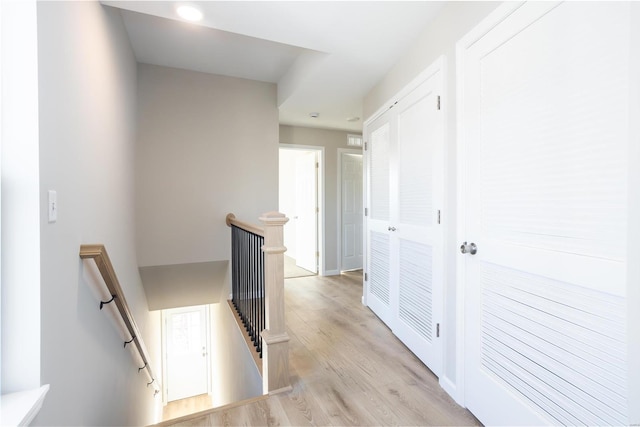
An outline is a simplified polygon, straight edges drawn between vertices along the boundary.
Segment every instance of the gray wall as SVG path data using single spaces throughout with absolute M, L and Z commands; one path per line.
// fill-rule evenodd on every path
M 456 249 L 456 158 L 456 73 L 455 50 L 456 42 L 498 6 L 499 2 L 448 2 L 435 19 L 429 23 L 424 32 L 408 49 L 406 54 L 392 67 L 387 75 L 365 96 L 363 108 L 367 119 L 441 55 L 445 55 L 445 92 L 443 96 L 443 107 L 446 115 L 445 134 L 446 139 L 445 192 L 445 208 L 443 212 L 443 223 L 446 227 L 445 236 L 445 254 L 452 254 Z M 457 382 L 456 371 L 456 272 L 455 257 L 448 255 L 445 259 L 445 304 L 443 328 L 443 335 L 445 337 L 444 376 L 454 388 Z
M 145 375 L 137 373 L 137 367 L 128 350 L 124 350 L 119 332 L 106 315 L 98 309 L 98 303 L 83 275 L 78 246 L 84 243 L 102 243 L 106 245 L 130 308 L 152 355 L 156 354 L 159 321 L 149 313 L 137 266 L 134 235 L 134 158 L 136 118 L 136 64 L 120 14 L 95 2 L 38 2 L 40 153 L 40 206 L 47 207 L 47 190 L 57 190 L 58 222 L 48 224 L 46 207 L 40 209 L 41 239 L 41 382 L 52 385 L 43 407 L 35 421 L 35 425 L 144 425 L 153 422 L 154 397 L 152 389 L 146 387 Z M 154 358 L 155 371 L 160 372 L 160 359 Z
M 138 64 L 138 109 L 139 123 L 136 159 L 137 227 L 138 265 L 146 266 L 201 262 L 230 259 L 230 230 L 225 224 L 226 213 L 233 212 L 238 219 L 257 224 L 261 213 L 278 209 L 278 112 L 276 104 L 276 88 L 273 84 L 145 64 Z
M 338 274 L 338 226 L 337 195 L 338 185 L 337 180 L 338 148 L 353 148 L 347 146 L 347 138 L 348 132 L 333 130 L 280 125 L 280 144 L 289 144 L 325 147 L 325 153 L 324 204 L 325 221 L 324 230 L 325 247 L 324 252 L 324 269 L 326 274 Z
M 262 395 L 262 376 L 258 370 L 240 329 L 227 302 L 223 302 L 211 305 L 212 345 L 212 361 L 213 405 L 216 407 Z

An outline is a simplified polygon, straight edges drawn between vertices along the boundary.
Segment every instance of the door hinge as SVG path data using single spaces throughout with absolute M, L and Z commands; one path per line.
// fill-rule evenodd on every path
M 441 110 L 441 98 L 439 94 L 437 97 L 437 110 Z
M 364 143 L 364 151 L 367 151 L 367 147 L 368 145 L 367 144 L 369 143 L 365 142 Z
M 315 167 L 318 168 L 319 168 L 319 162 L 316 162 Z
M 368 208 L 365 208 L 364 211 L 364 215 L 365 217 L 368 216 Z
M 319 252 L 316 252 L 316 258 L 319 258 L 319 254 L 320 256 Z
M 437 323 L 436 328 L 436 337 L 440 337 L 440 325 L 441 324 Z
M 364 281 L 368 281 L 368 273 L 364 273 Z
M 319 213 L 319 207 L 316 207 L 316 211 L 315 209 L 316 213 Z
M 441 212 L 439 209 L 437 212 L 437 223 L 440 224 L 441 224 Z

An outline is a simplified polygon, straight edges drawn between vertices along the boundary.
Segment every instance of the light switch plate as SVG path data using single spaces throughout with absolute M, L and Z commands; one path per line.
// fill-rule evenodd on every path
M 52 223 L 57 221 L 57 214 L 58 210 L 57 197 L 57 192 L 53 190 L 48 190 L 48 223 Z

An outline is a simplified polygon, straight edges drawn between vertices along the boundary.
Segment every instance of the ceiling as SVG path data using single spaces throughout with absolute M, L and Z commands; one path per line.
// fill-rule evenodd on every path
M 362 131 L 362 102 L 364 97 L 384 76 L 442 7 L 443 2 L 416 1 L 293 1 L 205 1 L 201 2 L 153 1 L 101 1 L 106 5 L 120 9 L 136 57 L 139 62 L 275 83 L 278 87 L 278 105 L 281 124 L 338 129 L 354 132 Z M 175 12 L 177 6 L 187 3 L 203 11 L 203 19 L 197 23 L 183 22 Z M 320 114 L 316 119 L 309 116 L 312 112 Z M 346 120 L 353 117 L 361 118 L 355 122 Z

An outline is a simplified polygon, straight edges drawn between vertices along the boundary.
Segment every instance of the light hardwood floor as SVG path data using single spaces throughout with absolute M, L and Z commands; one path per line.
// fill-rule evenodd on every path
M 188 426 L 254 425 L 481 425 L 471 413 L 457 405 L 439 386 L 436 378 L 392 333 L 370 310 L 361 304 L 362 288 L 362 276 L 358 273 L 348 273 L 340 276 L 324 277 L 314 276 L 286 280 L 286 312 L 290 345 L 290 359 L 292 391 L 189 416 L 162 425 Z
M 169 420 L 196 413 L 204 410 L 211 409 L 213 405 L 211 397 L 207 394 L 204 394 L 196 396 L 170 402 L 163 408 L 163 420 Z

